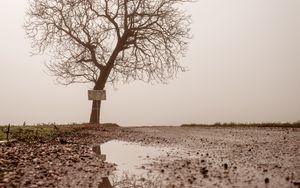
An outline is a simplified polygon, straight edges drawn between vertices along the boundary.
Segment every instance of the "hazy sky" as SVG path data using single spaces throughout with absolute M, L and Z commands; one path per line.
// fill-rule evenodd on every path
M 178 74 L 177 79 L 170 81 L 168 85 L 158 84 L 154 85 L 137 82 L 133 82 L 129 84 L 119 84 L 117 89 L 107 86 L 107 101 L 103 102 L 102 109 L 102 122 L 115 122 L 124 126 L 153 125 L 179 125 L 183 123 L 245 122 L 280 122 L 300 120 L 300 0 L 200 0 L 186 8 L 193 18 L 192 33 L 195 37 L 191 40 L 189 51 L 181 63 L 190 71 Z M 26 0 L 2 0 L 0 8 L 0 62 L 0 124 L 15 123 L 21 124 L 24 120 L 28 123 L 55 122 L 59 123 L 82 122 L 88 122 L 90 113 L 91 102 L 87 100 L 87 91 L 90 85 L 74 85 L 66 87 L 55 84 L 55 78 L 47 75 L 43 63 L 47 59 L 42 56 L 30 56 L 30 41 L 26 39 L 23 28 Z

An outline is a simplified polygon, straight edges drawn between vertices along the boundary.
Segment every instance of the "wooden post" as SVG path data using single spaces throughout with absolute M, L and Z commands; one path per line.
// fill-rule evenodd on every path
M 10 129 L 10 125 L 9 123 L 8 128 L 6 132 L 6 137 L 7 141 L 9 141 L 9 137 Z

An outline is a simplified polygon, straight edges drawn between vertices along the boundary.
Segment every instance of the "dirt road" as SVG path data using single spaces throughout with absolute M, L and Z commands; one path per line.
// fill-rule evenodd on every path
M 134 142 L 141 142 L 147 145 L 151 145 L 172 146 L 180 149 L 175 152 L 171 152 L 168 157 L 162 159 L 150 168 L 154 169 L 163 174 L 166 187 L 253 187 L 299 187 L 300 181 L 300 129 L 284 128 L 219 128 L 215 127 L 209 128 L 193 128 L 171 127 L 150 127 L 148 128 L 131 128 L 127 130 L 132 133 L 122 139 Z
M 159 174 L 164 187 L 273 187 L 299 187 L 300 181 L 300 129 L 286 128 L 227 128 L 213 127 L 209 128 L 157 127 L 113 128 L 86 128 L 82 127 L 74 134 L 61 137 L 51 141 L 28 143 L 17 142 L 9 144 L 0 144 L 0 187 L 98 187 L 101 176 L 107 176 L 107 172 L 113 168 L 111 164 L 104 163 L 92 153 L 92 146 L 112 139 L 116 139 L 133 142 L 138 142 L 144 145 L 175 147 L 175 149 L 166 156 L 157 160 L 153 164 L 145 166 L 145 169 L 154 174 Z

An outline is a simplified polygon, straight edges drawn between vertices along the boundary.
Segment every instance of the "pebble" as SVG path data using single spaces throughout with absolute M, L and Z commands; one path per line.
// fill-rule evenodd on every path
M 4 178 L 2 181 L 5 183 L 8 183 L 10 180 L 8 178 Z
M 229 169 L 228 168 L 228 164 L 226 163 L 224 164 L 223 165 L 225 170 Z
M 268 184 L 270 180 L 268 179 L 270 178 L 265 178 L 265 183 Z

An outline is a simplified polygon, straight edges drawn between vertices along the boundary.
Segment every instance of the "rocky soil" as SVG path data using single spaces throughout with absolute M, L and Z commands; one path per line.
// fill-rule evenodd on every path
M 92 146 L 113 139 L 118 139 L 133 142 L 138 142 L 144 145 L 163 146 L 173 147 L 175 149 L 165 157 L 158 159 L 153 163 L 142 167 L 154 174 L 159 174 L 164 187 L 281 187 L 300 187 L 300 129 L 286 128 L 223 128 L 212 127 L 198 128 L 168 127 L 106 128 L 99 126 L 95 128 L 82 129 L 74 134 L 66 136 L 61 136 L 53 140 L 43 141 L 37 141 L 33 143 L 16 142 L 5 144 L 0 144 L 0 187 L 98 187 L 102 177 L 106 177 L 114 168 L 113 164 L 106 163 L 92 151 Z
M 106 177 L 109 172 L 114 168 L 112 164 L 109 164 L 100 159 L 92 150 L 93 145 L 102 143 L 113 138 L 114 135 L 117 135 L 118 128 L 104 128 L 98 125 L 98 127 L 83 129 L 76 131 L 76 133 L 69 135 L 63 135 L 51 140 L 38 140 L 30 143 L 17 141 L 0 145 L 0 187 L 97 187 L 102 177 Z
M 168 146 L 174 148 L 174 151 L 169 153 L 168 157 L 160 159 L 156 162 L 145 167 L 154 173 L 160 173 L 164 183 L 162 187 L 264 187 L 276 187 L 281 188 L 300 187 L 300 129 L 286 128 L 257 128 L 253 127 L 243 128 L 194 128 L 172 127 L 146 127 L 144 128 L 130 128 L 131 133 L 129 137 L 124 135 L 123 140 L 134 142 L 139 142 L 145 145 Z

